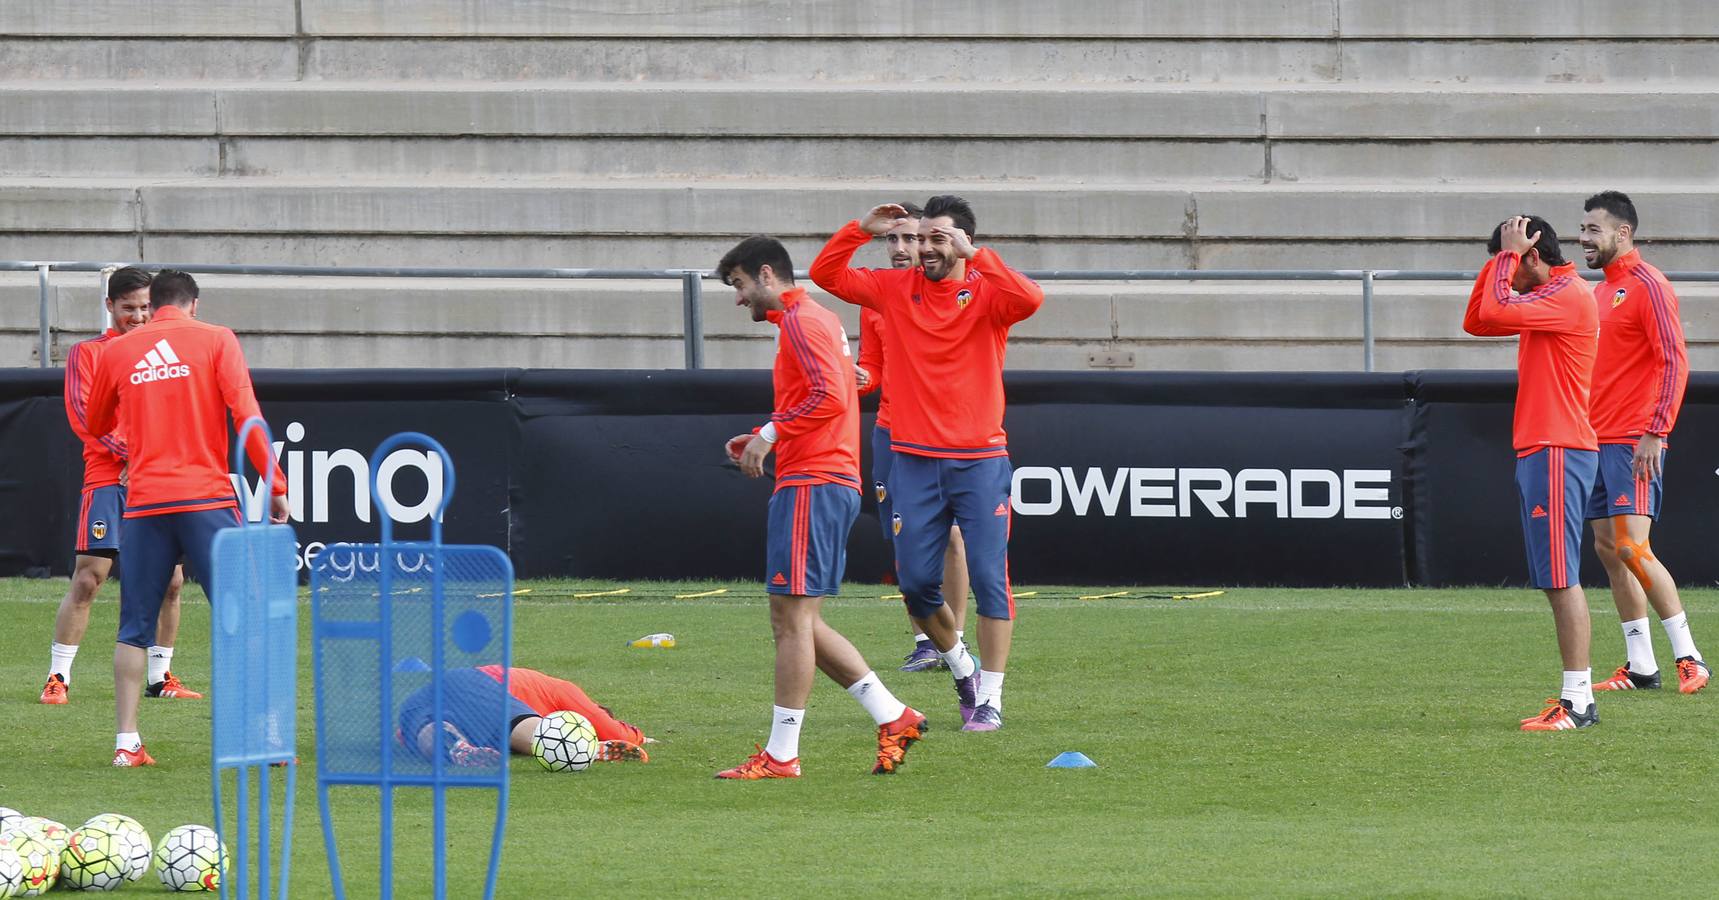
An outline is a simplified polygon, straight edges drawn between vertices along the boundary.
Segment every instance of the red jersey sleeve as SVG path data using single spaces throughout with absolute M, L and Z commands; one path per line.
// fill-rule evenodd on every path
M 252 417 L 261 417 L 260 407 L 256 399 L 243 353 L 235 335 L 230 330 L 222 330 L 217 355 L 217 378 L 223 400 L 230 411 L 235 429 Z M 247 440 L 247 454 L 259 473 L 271 465 L 274 469 L 272 495 L 283 495 L 287 493 L 286 479 L 261 431 L 252 431 Z
M 984 276 L 986 285 L 996 293 L 996 301 L 991 310 L 992 316 L 1005 325 L 1013 325 L 1033 315 L 1042 305 L 1045 296 L 1041 287 L 1035 282 L 1007 266 L 993 250 L 980 248 L 971 261 L 971 265 Z
M 815 284 L 844 301 L 875 309 L 881 305 L 877 273 L 869 269 L 848 267 L 852 256 L 861 247 L 870 241 L 871 236 L 860 227 L 855 219 L 846 224 L 829 239 L 812 264 L 810 274 Z
M 1566 282 L 1566 278 L 1554 278 L 1530 293 L 1518 295 L 1512 293 L 1511 282 L 1520 264 L 1520 255 L 1504 250 L 1493 258 L 1480 274 L 1472 291 L 1464 326 L 1467 333 L 1484 336 L 1499 336 L 1531 331 L 1557 332 L 1574 330 L 1579 324 L 1576 313 L 1565 304 L 1550 302 Z
M 1641 329 L 1657 364 L 1653 385 L 1654 403 L 1646 429 L 1647 433 L 1663 436 L 1668 435 L 1674 427 L 1681 404 L 1688 374 L 1683 332 L 1680 319 L 1676 312 L 1674 298 L 1668 295 L 1668 288 L 1653 279 L 1643 278 L 1642 285 L 1648 302 L 1639 306 L 1636 313 L 1641 320 Z
M 883 315 L 870 309 L 862 309 L 861 314 L 860 349 L 857 366 L 867 372 L 870 378 L 869 384 L 859 390 L 861 396 L 882 390 L 885 376 L 884 367 L 884 354 L 880 324 Z
M 806 395 L 789 409 L 775 411 L 771 417 L 779 440 L 810 433 L 829 420 L 839 417 L 853 400 L 842 391 L 844 382 L 839 373 L 850 362 L 839 354 L 840 335 L 832 334 L 824 324 L 809 316 L 783 316 L 781 324 L 781 339 L 806 388 Z
M 73 346 L 66 366 L 64 390 L 64 400 L 70 427 L 85 445 L 97 443 L 118 461 L 124 461 L 127 454 L 124 442 L 116 432 L 97 433 L 89 430 L 87 409 L 92 383 L 96 372 L 95 355 L 86 344 L 81 342 Z

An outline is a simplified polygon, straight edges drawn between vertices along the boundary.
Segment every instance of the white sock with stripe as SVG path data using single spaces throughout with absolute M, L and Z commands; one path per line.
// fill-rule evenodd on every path
M 1559 699 L 1568 700 L 1575 712 L 1585 714 L 1591 710 L 1594 704 L 1591 680 L 1591 669 L 1585 670 L 1567 670 L 1563 672 L 1563 685 Z
M 792 709 L 774 706 L 771 734 L 765 749 L 773 759 L 779 762 L 789 762 L 797 759 L 800 733 L 805 713 L 804 709 Z
M 847 692 L 857 700 L 879 726 L 898 720 L 907 708 L 883 684 L 873 671 L 868 671 L 865 676 L 847 688 Z
M 164 681 L 170 666 L 174 648 L 159 646 L 152 646 L 148 649 L 147 658 L 147 677 L 146 684 L 153 685 Z
M 70 645 L 53 642 L 51 646 L 51 659 L 50 676 L 57 674 L 69 685 L 72 665 L 78 650 L 78 645 Z
M 1629 670 L 1638 675 L 1651 675 L 1658 671 L 1657 663 L 1654 655 L 1648 618 L 1644 617 L 1639 619 L 1623 622 L 1621 626 L 1625 638 Z
M 1661 620 L 1662 624 L 1670 641 L 1674 658 L 1693 657 L 1699 661 L 1703 658 L 1697 649 L 1689 629 L 1686 612 L 1681 612 L 1675 616 Z

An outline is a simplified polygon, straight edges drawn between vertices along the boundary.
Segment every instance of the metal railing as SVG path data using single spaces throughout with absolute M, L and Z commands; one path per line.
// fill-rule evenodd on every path
M 141 265 L 153 270 L 172 268 L 196 274 L 315 277 L 470 278 L 537 280 L 678 280 L 682 284 L 685 364 L 688 369 L 704 368 L 702 298 L 703 280 L 715 277 L 708 269 L 687 269 L 379 267 L 39 261 L 0 261 L 0 272 L 36 271 L 39 285 L 39 366 L 49 368 L 51 355 L 51 272 L 99 272 L 112 266 Z M 1021 271 L 1037 281 L 1359 281 L 1363 371 L 1375 371 L 1374 290 L 1377 281 L 1473 281 L 1479 270 L 1309 269 L 1114 269 L 1094 270 L 1052 269 Z M 1719 282 L 1719 271 L 1666 272 L 1673 282 Z M 1583 272 L 1587 280 L 1601 280 L 1599 271 Z M 795 277 L 808 277 L 802 270 Z

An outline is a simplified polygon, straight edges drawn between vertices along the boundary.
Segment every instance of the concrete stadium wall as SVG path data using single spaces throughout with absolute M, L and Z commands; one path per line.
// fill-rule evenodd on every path
M 1353 0 L 1213 0 L 1207 3 L 1065 4 L 972 0 L 941 3 L 756 0 L 422 0 L 152 0 L 11 0 L 0 7 L 0 258 L 358 265 L 708 267 L 739 236 L 761 230 L 782 236 L 803 266 L 830 231 L 876 202 L 954 190 L 974 200 L 983 238 L 1017 266 L 1037 268 L 1473 268 L 1482 260 L 1478 242 L 1504 214 L 1534 209 L 1574 234 L 1581 198 L 1602 186 L 1628 189 L 1640 204 L 1649 257 L 1665 269 L 1719 268 L 1719 5 L 1691 0 L 1624 7 L 1561 0 L 1518 9 L 1472 0 L 1416 6 Z M 258 365 L 675 366 L 681 361 L 678 289 L 671 283 L 503 284 L 224 280 L 208 314 L 241 330 Z M 1137 368 L 1349 369 L 1359 366 L 1358 288 L 1348 284 L 1057 284 L 1045 311 L 1015 333 L 1013 366 L 1084 369 L 1096 354 L 1133 352 Z M 1509 346 L 1456 334 L 1464 285 L 1388 285 L 1380 288 L 1378 365 L 1385 368 L 1509 365 Z M 0 329 L 0 365 L 35 364 L 33 279 L 0 279 Z M 765 365 L 765 340 L 709 290 L 710 365 Z M 1697 366 L 1719 356 L 1712 290 L 1687 285 L 1684 313 Z M 93 325 L 93 305 L 56 301 L 55 360 Z M 56 278 L 57 296 L 94 276 Z

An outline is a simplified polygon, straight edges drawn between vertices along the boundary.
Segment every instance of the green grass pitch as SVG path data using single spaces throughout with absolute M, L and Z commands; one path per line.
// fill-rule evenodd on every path
M 1088 591 L 1050 587 L 1022 600 L 1002 733 L 960 734 L 948 674 L 895 672 L 908 643 L 900 607 L 875 586 L 854 584 L 825 617 L 852 638 L 896 693 L 931 716 L 934 729 L 894 778 L 868 775 L 874 728 L 857 705 L 826 680 L 814 690 L 802 750 L 805 777 L 796 782 L 718 783 L 710 775 L 739 761 L 767 736 L 771 647 L 764 602 L 757 585 L 633 585 L 629 595 L 574 600 L 569 594 L 620 586 L 536 581 L 517 604 L 516 663 L 567 676 L 659 740 L 648 765 L 600 764 L 584 774 L 550 774 L 517 757 L 499 895 L 504 897 L 681 894 L 760 896 L 933 894 L 1450 895 L 1670 895 L 1717 882 L 1719 690 L 1601 695 L 1599 727 L 1578 733 L 1520 734 L 1514 726 L 1558 688 L 1558 661 L 1545 602 L 1531 590 L 1234 590 L 1207 600 L 1076 599 Z M 75 670 L 70 707 L 39 706 L 54 607 L 65 581 L 0 580 L 0 804 L 74 824 L 100 811 L 130 813 L 158 837 L 173 825 L 210 820 L 207 705 L 190 701 L 144 701 L 143 735 L 160 765 L 152 770 L 111 770 L 111 643 L 117 608 L 105 590 Z M 314 789 L 307 639 L 293 897 L 329 895 Z M 375 793 L 349 788 L 336 793 L 348 885 L 354 896 L 375 896 Z M 452 800 L 451 893 L 473 897 L 486 858 L 489 806 L 475 793 Z M 400 807 L 399 896 L 426 896 L 429 824 L 424 794 L 408 792 Z M 191 588 L 175 668 L 192 686 L 207 686 L 207 606 Z M 1608 595 L 1592 590 L 1598 676 L 1624 658 Z M 1697 639 L 1719 641 L 1718 591 L 1686 591 Z M 1081 750 L 1099 763 L 1097 770 L 1045 770 L 1044 763 L 1063 750 Z M 673 631 L 681 645 L 672 651 L 627 649 L 630 638 Z M 723 587 L 727 594 L 686 601 L 671 595 Z M 1662 633 L 1656 635 L 1662 668 L 1670 662 Z M 126 891 L 162 890 L 152 878 Z

